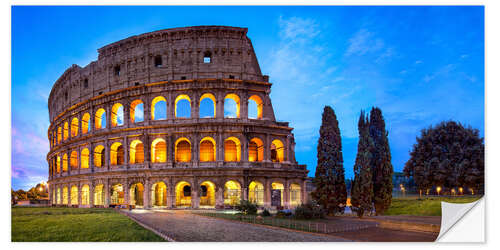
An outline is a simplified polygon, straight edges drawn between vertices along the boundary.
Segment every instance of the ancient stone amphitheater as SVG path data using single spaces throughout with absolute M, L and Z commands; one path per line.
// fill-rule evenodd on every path
M 97 60 L 84 67 L 72 64 L 53 85 L 48 102 L 50 121 L 48 132 L 51 147 L 47 157 L 49 165 L 49 194 L 52 205 L 87 207 L 129 205 L 140 208 L 221 208 L 234 206 L 243 200 L 248 200 L 264 207 L 293 207 L 307 200 L 306 185 L 307 171 L 305 165 L 298 165 L 294 156 L 294 138 L 288 123 L 276 121 L 270 97 L 271 86 L 266 75 L 262 74 L 246 28 L 215 26 L 198 26 L 162 30 L 130 37 L 100 48 Z

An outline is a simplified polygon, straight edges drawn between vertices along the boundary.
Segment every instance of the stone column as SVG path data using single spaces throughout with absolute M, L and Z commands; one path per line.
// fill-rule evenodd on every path
M 284 190 L 283 194 L 284 196 L 283 198 L 284 208 L 289 209 L 290 207 L 290 188 L 289 190 L 290 184 L 288 179 L 286 179 L 284 185 Z
M 150 179 L 146 177 L 144 187 L 144 208 L 146 209 L 150 209 L 151 207 L 151 203 L 150 199 L 151 195 L 151 184 L 149 180 Z
M 89 204 L 87 204 L 91 207 L 93 207 L 94 203 L 94 183 L 92 180 L 89 185 Z
M 247 94 L 242 94 L 240 98 L 240 118 L 246 120 L 248 120 L 248 98 Z
M 222 163 L 224 160 L 224 150 L 223 152 L 224 147 L 224 143 L 222 133 L 218 132 L 216 135 L 216 139 L 215 137 L 217 143 L 216 148 L 216 161 Z
M 267 208 L 271 207 L 271 181 L 267 178 L 265 179 L 264 188 L 264 207 L 268 207 Z
M 95 171 L 94 166 L 94 154 L 93 143 L 91 142 L 89 142 L 89 169 L 90 167 L 92 174 Z
M 308 199 L 307 184 L 306 185 L 307 181 L 308 180 L 304 180 L 301 184 L 301 196 L 302 204 L 306 204 L 308 203 Z
M 194 93 L 191 98 L 191 118 L 195 119 L 199 118 L 199 97 L 198 93 Z
M 103 187 L 103 191 L 105 192 L 104 207 L 109 207 L 110 201 L 110 192 L 111 190 L 110 183 L 109 179 L 106 179 L 104 184 Z
M 197 178 L 195 178 L 197 177 L 193 178 L 191 188 L 191 202 L 192 208 L 198 208 L 199 206 L 199 200 L 198 191 L 199 187 Z
M 106 137 L 104 145 L 105 149 L 105 155 L 104 153 L 105 161 L 105 166 L 102 167 L 105 167 L 109 172 L 110 168 L 110 158 L 111 158 L 109 142 L 108 138 Z
M 174 146 L 175 147 L 174 143 L 175 143 L 173 136 L 174 135 L 170 135 L 168 136 L 167 137 L 167 157 L 167 162 L 169 163 L 173 163 L 175 161 L 174 156 L 175 150 Z
M 165 182 L 167 185 L 167 206 L 168 208 L 172 208 L 175 207 L 175 187 L 173 181 L 171 177 L 169 177 Z
M 224 189 L 224 183 L 220 180 L 217 181 L 215 197 L 216 199 L 216 208 L 219 208 L 224 206 L 224 193 L 223 195 Z
M 128 98 L 125 103 L 123 105 L 123 125 L 125 128 L 129 128 L 131 123 L 130 120 L 130 104 Z
M 128 205 L 130 205 L 132 201 L 130 199 L 130 189 L 131 185 L 129 185 L 129 181 L 127 179 L 124 181 L 122 181 L 123 188 L 124 194 L 124 203 Z M 137 200 L 137 197 L 134 198 Z
M 246 136 L 242 136 L 241 147 L 241 154 L 242 154 L 241 158 L 243 162 L 248 162 L 248 141 Z
M 219 92 L 216 97 L 216 118 L 219 120 L 224 118 L 224 96 L 222 92 Z
M 264 143 L 264 157 L 263 162 L 271 162 L 270 145 L 270 138 L 269 134 L 265 134 Z
M 123 141 L 124 153 L 123 162 L 124 160 L 124 164 L 128 170 L 129 166 L 129 149 L 128 138 L 125 134 Z
M 143 104 L 143 109 L 144 115 L 143 113 L 144 121 L 144 125 L 146 126 L 150 124 L 151 118 L 151 101 L 149 97 L 147 95 L 146 97 Z
M 108 103 L 107 105 L 106 103 L 105 110 L 106 116 L 105 114 L 106 120 L 106 130 L 108 130 L 108 132 L 111 128 L 111 117 L 110 112 L 111 114 L 111 108 L 110 108 Z

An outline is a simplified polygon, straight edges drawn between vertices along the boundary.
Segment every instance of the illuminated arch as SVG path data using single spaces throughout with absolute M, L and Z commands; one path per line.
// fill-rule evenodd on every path
M 239 204 L 241 199 L 241 185 L 236 181 L 232 180 L 225 182 L 224 189 L 224 204 L 233 206 Z
M 68 122 L 66 122 L 64 123 L 63 134 L 63 140 L 67 140 L 69 136 L 69 127 Z
M 144 146 L 141 140 L 133 140 L 130 145 L 130 162 L 131 164 L 142 163 L 144 162 Z
M 130 205 L 134 205 L 138 207 L 140 207 L 144 206 L 144 187 L 142 183 L 138 182 L 133 184 L 132 184 L 129 191 L 129 197 Z
M 151 161 L 154 163 L 162 163 L 166 162 L 167 158 L 166 149 L 166 144 L 165 140 L 161 138 L 158 138 L 154 140 L 151 145 Z
M 82 117 L 81 125 L 82 127 L 82 134 L 87 134 L 90 130 L 90 115 L 89 113 L 85 113 Z
M 68 155 L 66 153 L 63 155 L 62 162 L 62 168 L 63 172 L 67 172 L 68 170 Z
M 264 188 L 263 184 L 257 181 L 252 181 L 249 185 L 249 201 L 258 205 L 259 206 L 263 206 L 264 204 Z
M 85 184 L 84 184 L 81 189 L 81 204 L 84 205 L 89 205 L 90 190 L 89 185 Z
M 94 199 L 93 201 L 94 205 L 99 206 L 103 206 L 104 204 L 104 185 L 102 184 L 98 184 L 94 189 Z
M 215 184 L 209 181 L 205 181 L 200 184 L 199 194 L 200 200 L 200 204 L 199 202 L 200 207 L 215 207 Z
M 202 118 L 211 118 L 216 117 L 216 99 L 214 95 L 210 93 L 205 93 L 200 97 L 199 112 L 200 112 L 199 117 Z M 213 106 L 212 115 L 208 115 L 202 116 L 202 104 L 205 109 L 205 105 L 204 102 L 207 102 L 210 101 L 213 103 L 211 105 L 209 104 L 205 104 L 207 105 Z M 210 113 L 209 111 L 208 113 Z
M 62 204 L 64 205 L 68 205 L 68 187 L 66 186 L 64 186 L 62 192 Z
M 112 205 L 119 205 L 124 204 L 124 189 L 122 184 L 116 184 L 111 187 L 111 191 L 110 202 Z
M 299 184 L 293 183 L 290 186 L 290 205 L 294 207 L 299 206 L 301 203 L 301 187 Z
M 131 123 L 140 122 L 144 121 L 144 106 L 143 102 L 139 99 L 138 99 L 131 102 L 130 107 L 130 119 Z
M 120 103 L 116 103 L 112 106 L 111 113 L 111 127 L 113 127 L 120 126 L 124 124 L 124 108 L 122 104 Z
M 101 108 L 96 111 L 94 121 L 96 130 L 101 129 L 106 127 L 106 111 L 102 108 Z
M 188 182 L 184 181 L 180 181 L 176 186 L 175 190 L 176 192 L 176 207 L 191 207 L 191 186 Z
M 151 188 L 151 203 L 153 207 L 162 207 L 166 206 L 167 202 L 167 187 L 165 183 L 161 181 L 153 184 Z
M 283 206 L 284 202 L 284 185 L 280 182 L 272 182 L 271 186 L 272 190 L 279 190 L 281 195 L 280 194 L 281 198 L 281 202 L 280 206 Z
M 57 130 L 57 142 L 58 144 L 61 143 L 62 139 L 62 128 L 59 126 Z
M 89 168 L 89 156 L 90 154 L 88 148 L 83 148 L 81 152 L 81 166 L 79 166 L 83 169 L 85 169 Z
M 70 204 L 73 205 L 78 205 L 78 187 L 75 185 L 74 184 L 71 188 L 70 195 L 70 200 L 71 200 Z
M 124 163 L 124 148 L 121 142 L 116 142 L 112 144 L 110 148 L 110 164 L 113 165 L 123 165 Z
M 151 119 L 154 120 L 165 120 L 167 117 L 166 113 L 167 113 L 166 99 L 162 96 L 157 96 L 152 100 L 151 107 Z M 161 111 L 164 110 L 165 112 L 164 114 L 159 112 L 160 111 Z
M 241 144 L 238 138 L 234 137 L 228 137 L 224 142 L 224 161 L 232 162 L 237 161 L 235 162 L 239 162 L 241 158 Z
M 57 188 L 57 198 L 56 202 L 57 204 L 61 204 L 61 189 L 59 188 Z
M 190 118 L 191 104 L 191 100 L 189 96 L 185 94 L 180 94 L 182 95 L 178 95 L 175 100 L 175 110 L 174 108 L 175 113 L 175 117 L 178 118 L 183 118 L 178 116 L 178 102 L 182 100 L 187 100 L 189 103 L 189 116 L 183 117 L 184 118 Z
M 261 98 L 257 95 L 252 95 L 249 99 L 248 105 L 249 115 L 248 113 L 248 118 L 258 119 L 262 119 L 263 113 L 263 102 Z M 256 116 L 251 118 L 250 113 L 252 111 L 255 110 L 256 114 Z
M 200 142 L 200 147 L 199 151 L 200 155 L 200 161 L 203 162 L 212 162 L 216 160 L 216 143 L 214 139 L 210 137 L 204 137 Z
M 249 143 L 249 155 L 248 160 L 251 162 L 259 162 L 263 161 L 264 147 L 262 140 L 258 138 L 252 138 Z
M 274 162 L 283 162 L 284 158 L 284 146 L 281 140 L 277 139 L 276 139 L 272 141 L 270 149 L 271 151 L 271 160 Z
M 230 114 L 226 115 L 225 113 L 224 117 L 230 118 L 240 118 L 240 100 L 239 96 L 233 93 L 229 94 L 228 93 L 224 99 L 224 109 L 226 114 L 226 109 Z M 226 101 L 227 99 L 232 100 L 233 100 L 235 104 L 235 108 L 231 109 L 231 108 Z M 234 113 L 234 117 L 233 116 Z
M 71 122 L 71 137 L 76 137 L 78 134 L 79 123 L 78 118 L 74 117 Z
M 105 149 L 103 145 L 98 145 L 94 150 L 94 166 L 99 167 L 103 167 L 105 164 Z
M 56 162 L 57 172 L 58 173 L 62 172 L 61 171 L 61 158 L 58 154 Z
M 72 151 L 70 155 L 70 166 L 72 170 L 74 169 L 78 169 L 78 152 L 76 151 Z
M 191 145 L 190 140 L 184 137 L 180 137 L 175 143 L 175 158 L 176 162 L 190 162 L 191 160 Z

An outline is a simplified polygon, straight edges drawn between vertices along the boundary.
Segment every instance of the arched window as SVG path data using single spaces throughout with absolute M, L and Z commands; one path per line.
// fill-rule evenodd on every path
M 61 189 L 59 188 L 57 188 L 57 202 L 55 203 L 60 204 L 61 204 Z
M 139 100 L 134 100 L 130 105 L 130 119 L 131 123 L 141 122 L 144 121 L 144 106 L 142 101 L 138 99 Z
M 110 164 L 113 165 L 123 165 L 124 163 L 124 149 L 122 143 L 118 142 L 116 142 L 112 144 L 110 150 Z
M 104 185 L 102 184 L 98 184 L 94 189 L 94 201 L 93 199 L 94 205 L 100 206 L 104 205 L 104 188 L 103 190 Z
M 165 140 L 161 138 L 157 138 L 152 142 L 151 151 L 151 159 L 153 163 L 162 163 L 166 162 L 166 144 Z
M 264 148 L 262 140 L 261 140 L 258 138 L 254 138 L 250 140 L 249 145 L 249 155 L 248 160 L 251 162 L 261 162 L 263 159 Z
M 175 158 L 176 162 L 190 162 L 191 160 L 191 145 L 188 139 L 186 138 L 180 138 L 176 141 L 175 146 Z
M 76 137 L 78 134 L 78 130 L 79 126 L 78 117 L 77 119 L 76 117 L 72 119 L 71 124 L 71 137 Z
M 224 145 L 224 160 L 227 161 L 240 161 L 241 155 L 241 145 L 239 139 L 235 137 L 230 137 L 225 140 Z
M 212 162 L 216 160 L 216 148 L 215 146 L 216 144 L 214 139 L 210 137 L 204 137 L 200 142 L 200 161 L 203 162 Z
M 283 206 L 284 202 L 284 186 L 282 183 L 278 182 L 273 182 L 271 185 L 272 191 L 271 189 L 272 196 L 280 194 L 280 205 L 278 206 Z M 272 197 L 270 198 L 273 200 L 274 197 Z M 274 206 L 278 204 L 273 205 L 272 203 L 272 206 Z M 279 190 L 279 194 L 278 192 Z
M 78 187 L 75 185 L 74 184 L 71 188 L 71 195 L 70 193 L 71 199 L 71 205 L 78 205 Z
M 290 187 L 290 205 L 294 207 L 299 206 L 301 203 L 301 187 L 299 184 L 293 183 Z
M 90 115 L 89 113 L 85 113 L 82 117 L 82 123 L 81 121 L 82 130 L 82 134 L 87 134 L 90 130 Z
M 57 132 L 57 143 L 59 144 L 62 140 L 62 129 L 59 125 Z
M 249 98 L 248 107 L 248 118 L 257 119 L 262 119 L 263 115 L 263 103 L 261 98 L 257 95 L 254 95 Z
M 94 166 L 99 167 L 103 167 L 105 164 L 105 150 L 104 146 L 100 145 L 99 145 L 95 148 L 94 153 Z
M 151 190 L 152 194 L 151 196 L 152 198 L 151 203 L 153 206 L 160 207 L 166 206 L 167 202 L 167 187 L 165 183 L 163 182 L 158 182 L 153 184 Z
M 130 147 L 130 163 L 134 164 L 139 163 L 143 163 L 144 161 L 144 148 L 143 143 L 139 140 L 135 140 L 131 142 Z
M 111 190 L 111 194 L 110 201 L 111 199 L 111 204 L 115 205 L 119 205 L 124 204 L 124 189 L 122 184 L 116 184 L 114 185 L 113 185 Z
M 88 148 L 84 148 L 83 150 L 82 148 L 81 155 L 81 167 L 82 169 L 86 169 L 89 168 L 89 152 Z
M 64 137 L 64 140 L 67 140 L 69 136 L 69 127 L 68 122 L 65 122 L 64 125 L 63 133 Z
M 67 205 L 68 203 L 68 188 L 66 185 L 64 188 L 63 186 L 62 195 L 62 204 Z
M 95 120 L 94 118 L 95 124 L 95 128 L 96 130 L 104 128 L 106 128 L 106 111 L 102 108 L 101 108 L 97 110 L 95 114 Z
M 142 183 L 138 182 L 131 185 L 129 192 L 129 199 L 130 205 L 141 206 L 145 205 L 144 204 L 144 187 Z
M 200 202 L 199 203 L 200 206 L 213 207 L 215 206 L 215 184 L 209 181 L 205 181 L 201 183 L 199 191 Z
M 256 181 L 252 181 L 249 186 L 249 201 L 258 205 L 259 206 L 263 206 L 264 204 L 264 187 L 262 183 Z
M 175 189 L 176 197 L 176 207 L 190 207 L 191 205 L 191 187 L 189 183 L 185 181 L 182 181 L 177 184 Z
M 236 181 L 230 180 L 225 183 L 224 188 L 224 204 L 233 206 L 239 204 L 241 199 L 241 188 L 240 184 Z
M 202 118 L 211 118 L 216 117 L 216 100 L 214 95 L 210 93 L 204 93 L 200 98 L 199 117 Z
M 74 169 L 78 169 L 78 155 L 77 151 L 72 151 L 70 157 L 70 166 L 72 170 Z
M 57 169 L 57 173 L 60 173 L 61 171 L 61 159 L 59 155 L 58 154 L 56 163 Z
M 206 51 L 205 53 L 204 51 L 204 55 L 203 62 L 206 63 L 211 63 L 211 59 L 212 55 L 210 51 Z
M 84 205 L 89 205 L 89 185 L 86 184 L 82 186 L 81 193 L 81 204 Z
M 271 160 L 274 162 L 283 162 L 284 158 L 284 146 L 282 142 L 278 139 L 274 139 L 276 140 L 273 140 L 270 149 L 271 147 Z
M 116 103 L 112 106 L 111 115 L 111 127 L 113 127 L 120 126 L 124 124 L 124 109 L 122 104 L 120 103 Z
M 234 94 L 227 94 L 224 100 L 224 117 L 229 118 L 240 118 L 240 99 L 238 95 Z
M 155 55 L 154 62 L 155 67 L 161 67 L 162 65 L 162 57 L 161 55 L 157 55 L 156 57 Z
M 65 154 L 63 156 L 63 164 L 62 162 L 63 166 L 63 172 L 67 172 L 68 170 L 68 156 L 69 155 Z
M 190 118 L 191 116 L 191 101 L 188 95 L 182 94 L 181 93 L 175 100 L 175 117 L 178 118 Z
M 151 116 L 152 120 L 165 120 L 167 117 L 167 110 L 166 99 L 162 96 L 158 96 L 154 98 L 151 104 Z

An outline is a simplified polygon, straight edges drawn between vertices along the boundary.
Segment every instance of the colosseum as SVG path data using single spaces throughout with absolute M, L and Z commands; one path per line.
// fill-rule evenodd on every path
M 130 37 L 98 49 L 98 59 L 83 67 L 74 64 L 61 75 L 52 88 L 48 101 L 50 124 L 48 131 L 50 151 L 47 155 L 49 170 L 49 195 L 51 204 L 59 206 L 98 207 L 129 206 L 139 208 L 230 208 L 245 199 L 265 208 L 292 208 L 307 201 L 306 183 L 308 170 L 305 165 L 300 165 L 295 161 L 293 128 L 286 122 L 276 121 L 270 96 L 271 84 L 268 76 L 262 74 L 246 28 L 219 26 L 197 26 L 162 30 Z

